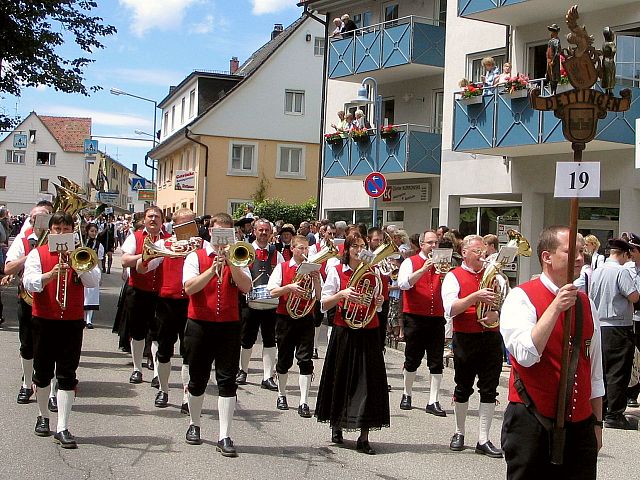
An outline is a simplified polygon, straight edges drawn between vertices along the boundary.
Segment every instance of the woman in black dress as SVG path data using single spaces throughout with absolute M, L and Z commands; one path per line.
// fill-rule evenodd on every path
M 333 331 L 331 335 L 319 388 L 315 415 L 319 422 L 329 422 L 332 429 L 332 443 L 343 444 L 342 430 L 353 431 L 360 430 L 360 435 L 357 441 L 357 450 L 367 454 L 375 454 L 375 450 L 369 445 L 368 439 L 369 431 L 389 427 L 390 423 L 389 402 L 385 366 L 379 338 L 379 322 L 376 314 L 366 327 L 359 329 L 349 328 L 342 317 L 344 300 L 358 301 L 358 296 L 347 284 L 353 272 L 360 263 L 359 253 L 368 246 L 365 239 L 358 233 L 353 233 L 345 240 L 343 257 L 340 264 L 329 269 L 322 293 L 322 310 L 326 311 L 336 306 Z M 382 304 L 383 297 L 379 294 L 375 300 L 378 307 Z

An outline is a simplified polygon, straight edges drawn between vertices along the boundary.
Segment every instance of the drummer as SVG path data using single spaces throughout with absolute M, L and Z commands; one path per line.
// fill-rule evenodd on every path
M 258 330 L 260 330 L 263 342 L 262 354 L 263 366 L 263 377 L 260 388 L 277 391 L 278 387 L 273 377 L 276 357 L 275 327 L 276 321 L 276 308 L 278 304 L 278 299 L 271 299 L 265 287 L 276 265 L 285 261 L 282 254 L 278 252 L 275 245 L 269 243 L 273 233 L 271 223 L 263 217 L 254 221 L 254 230 L 255 240 L 252 245 L 256 253 L 256 259 L 250 267 L 252 277 L 253 287 L 248 296 L 249 302 L 245 301 L 245 296 L 241 294 L 241 350 L 239 371 L 236 378 L 237 385 L 245 385 L 247 381 L 247 374 L 253 347 L 257 340 Z

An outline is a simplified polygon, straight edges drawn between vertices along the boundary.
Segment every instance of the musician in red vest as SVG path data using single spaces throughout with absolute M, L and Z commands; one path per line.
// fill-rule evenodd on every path
M 133 371 L 128 382 L 136 384 L 142 383 L 142 374 L 141 369 L 146 335 L 150 335 L 152 342 L 152 355 L 154 359 L 154 368 L 156 368 L 157 338 L 157 329 L 155 319 L 156 305 L 159 291 L 162 284 L 162 269 L 155 269 L 143 274 L 137 272 L 136 268 L 138 260 L 142 257 L 143 246 L 145 238 L 149 237 L 153 243 L 169 237 L 162 229 L 164 216 L 162 210 L 156 206 L 149 206 L 144 213 L 144 229 L 135 232 L 127 237 L 122 247 L 122 268 L 130 268 L 129 283 L 125 304 L 127 327 L 131 340 L 131 351 L 133 363 Z
M 438 247 L 438 237 L 434 231 L 428 229 L 420 237 L 421 252 L 402 261 L 398 274 L 398 286 L 402 291 L 403 303 L 404 330 L 406 342 L 404 367 L 403 371 L 404 381 L 404 391 L 400 405 L 401 410 L 411 410 L 412 388 L 419 367 L 425 354 L 431 377 L 429 401 L 425 409 L 426 413 L 445 418 L 447 413 L 440 407 L 439 394 L 444 366 L 443 356 L 444 352 L 445 330 L 444 308 L 442 302 L 441 290 L 442 280 L 441 274 L 436 273 L 432 260 L 429 256 L 434 248 Z
M 32 308 L 26 301 L 19 297 L 18 302 L 17 314 L 20 346 L 19 350 L 22 370 L 22 385 L 17 396 L 17 404 L 28 404 L 33 393 L 32 386 L 33 364 L 33 341 L 31 324 Z M 36 225 L 36 218 L 40 215 L 47 215 L 51 212 L 47 206 L 36 206 L 30 211 L 29 222 L 32 227 L 28 227 L 15 238 L 7 252 L 4 271 L 6 276 L 18 276 L 22 273 L 27 256 L 36 245 L 38 241 L 39 235 L 43 233 L 40 229 L 34 229 L 33 225 Z M 51 397 L 51 410 L 56 411 L 55 397 Z
M 57 401 L 58 411 L 57 429 L 53 439 L 64 448 L 78 448 L 75 439 L 68 429 L 68 422 L 74 398 L 77 383 L 76 374 L 80 358 L 84 326 L 84 287 L 94 288 L 99 286 L 101 272 L 98 264 L 90 271 L 79 273 L 73 271 L 64 255 L 56 252 L 50 252 L 47 244 L 30 251 L 25 263 L 23 282 L 25 289 L 33 293 L 32 320 L 34 355 L 34 371 L 33 382 L 37 388 L 36 395 L 39 411 L 35 428 L 36 436 L 50 436 L 49 424 L 48 401 L 50 390 L 50 383 L 55 373 L 58 383 Z M 72 216 L 63 212 L 57 212 L 51 218 L 49 224 L 50 234 L 72 233 L 74 229 L 74 221 Z M 59 300 L 66 297 L 66 305 Z
M 597 454 L 602 444 L 602 398 L 605 392 L 604 388 L 599 324 L 594 303 L 571 283 L 566 283 L 568 261 L 574 264 L 574 275 L 578 276 L 584 261 L 582 250 L 584 246 L 579 235 L 575 259 L 569 259 L 569 229 L 564 226 L 554 226 L 545 229 L 540 235 L 537 250 L 543 273 L 538 278 L 513 289 L 506 297 L 500 317 L 500 329 L 511 357 L 512 367 L 509 383 L 509 404 L 506 408 L 502 430 L 502 446 L 507 464 L 507 479 L 547 478 L 596 479 Z M 578 356 L 574 367 L 570 356 L 570 388 L 565 419 L 566 438 L 563 465 L 550 464 L 549 430 L 556 417 L 562 351 L 563 327 L 566 310 L 574 306 L 571 336 L 575 343 L 570 352 Z M 580 308 L 581 320 L 577 316 Z
M 489 305 L 495 303 L 496 293 L 490 288 L 479 289 L 484 272 L 484 242 L 481 236 L 469 235 L 464 238 L 462 245 L 463 265 L 452 270 L 446 275 L 441 288 L 444 312 L 452 318 L 453 324 L 454 365 L 455 369 L 454 410 L 456 421 L 456 430 L 450 442 L 450 449 L 454 451 L 464 451 L 465 424 L 471 393 L 477 376 L 477 387 L 480 395 L 479 416 L 479 436 L 474 452 L 494 458 L 502 458 L 502 451 L 495 447 L 489 439 L 489 434 L 496 403 L 497 389 L 502 368 L 502 338 L 497 327 L 498 315 L 497 311 L 490 311 L 485 318 L 478 320 L 476 312 L 476 305 L 481 302 Z M 483 323 L 487 325 L 496 324 L 496 328 L 485 327 Z
M 307 238 L 301 235 L 296 235 L 291 241 L 293 256 L 291 260 L 277 265 L 272 274 L 267 285 L 272 297 L 279 298 L 279 304 L 277 308 L 276 333 L 278 352 L 276 371 L 278 375 L 278 390 L 279 394 L 275 407 L 280 410 L 288 410 L 288 405 L 286 397 L 286 388 L 289 370 L 293 364 L 294 352 L 299 368 L 300 399 L 297 413 L 304 418 L 311 418 L 311 413 L 308 404 L 308 396 L 314 367 L 312 357 L 314 343 L 314 311 L 312 307 L 308 314 L 300 318 L 292 318 L 287 309 L 287 302 L 291 295 L 297 296 L 301 303 L 300 311 L 304 311 L 305 298 L 313 298 L 320 300 L 322 286 L 319 270 L 310 273 L 312 291 L 307 291 L 300 285 L 300 281 L 294 281 L 299 267 L 304 261 L 308 254 L 309 246 Z
M 291 224 L 284 224 L 279 233 L 279 241 L 275 244 L 278 251 L 283 257 L 285 261 L 289 261 L 292 257 L 291 238 L 296 234 L 294 226 Z
M 189 297 L 188 318 L 185 330 L 185 352 L 189 367 L 188 401 L 190 416 L 190 425 L 186 434 L 186 443 L 194 445 L 201 445 L 200 430 L 200 417 L 206 388 L 210 377 L 212 365 L 215 360 L 215 372 L 218 389 L 219 440 L 215 448 L 225 456 L 237 457 L 236 449 L 230 436 L 232 419 L 236 403 L 237 376 L 241 344 L 240 338 L 241 328 L 238 295 L 250 291 L 252 284 L 249 268 L 235 266 L 230 262 L 225 250 L 207 244 L 204 248 L 190 254 L 186 257 L 183 273 L 183 284 L 185 292 Z M 211 218 L 212 228 L 233 228 L 233 220 L 227 213 L 218 213 Z

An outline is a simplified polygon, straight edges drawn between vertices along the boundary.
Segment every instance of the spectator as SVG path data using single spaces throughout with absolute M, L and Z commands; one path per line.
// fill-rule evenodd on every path
M 364 115 L 364 114 L 363 110 L 359 109 L 358 108 L 355 112 L 355 125 L 356 125 L 358 129 L 371 129 L 371 125 L 370 123 Z
M 438 238 L 438 241 L 441 242 L 443 241 L 443 237 L 445 233 L 449 231 L 449 228 L 446 226 L 439 226 L 437 230 L 436 229 L 436 234 Z
M 493 94 L 493 87 L 497 82 L 500 71 L 492 57 L 486 57 L 482 59 L 482 65 L 485 69 L 485 73 L 481 77 L 482 83 L 483 81 L 484 94 Z
M 495 85 L 500 85 L 506 83 L 511 77 L 511 65 L 508 61 L 503 64 L 503 72 L 498 75 Z
M 333 21 L 335 28 L 332 33 L 331 32 L 330 38 L 335 39 L 342 39 L 343 37 L 342 35 L 342 31 L 344 27 L 342 20 L 339 18 L 335 18 Z
M 351 20 L 349 15 L 348 14 L 344 14 L 341 18 L 343 25 L 342 32 L 341 32 L 343 37 L 353 36 L 355 33 L 356 28 L 357 30 L 357 25 Z
M 349 126 L 345 118 L 345 113 L 343 110 L 339 110 L 337 113 L 339 120 L 338 124 L 331 124 L 331 127 L 335 129 L 338 132 L 345 132 L 349 130 Z
M 346 231 L 347 225 L 345 221 L 340 220 L 335 222 L 336 231 L 335 238 L 337 238 L 344 239 Z
M 605 261 L 604 255 L 598 253 L 601 245 L 599 239 L 595 236 L 590 234 L 585 237 L 585 248 L 588 253 L 592 256 L 591 262 L 591 266 L 593 270 L 603 265 Z

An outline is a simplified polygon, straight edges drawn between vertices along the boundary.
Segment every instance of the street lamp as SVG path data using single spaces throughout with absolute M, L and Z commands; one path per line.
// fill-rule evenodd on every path
M 378 94 L 378 85 L 376 79 L 372 77 L 366 77 L 362 82 L 360 87 L 357 92 L 357 98 L 353 100 L 353 103 L 364 104 L 373 104 L 373 122 L 375 130 L 375 150 L 373 170 L 377 172 L 379 167 L 380 145 L 380 138 L 382 119 L 382 96 Z M 378 199 L 373 197 L 373 227 L 377 227 Z M 372 86 L 372 99 L 369 98 L 369 94 L 366 83 L 370 82 Z

